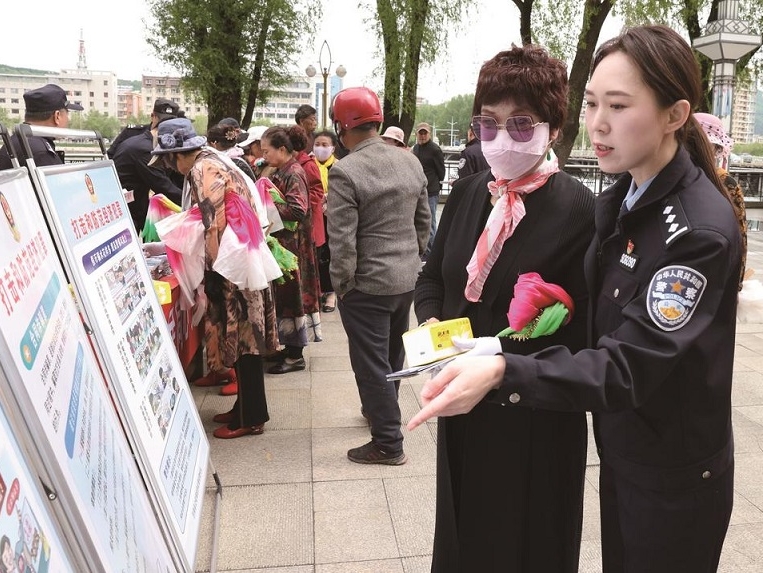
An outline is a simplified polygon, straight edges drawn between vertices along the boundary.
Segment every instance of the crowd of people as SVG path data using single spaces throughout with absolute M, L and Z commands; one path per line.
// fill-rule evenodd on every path
M 363 86 L 340 90 L 331 104 L 332 131 L 317 131 L 316 109 L 301 105 L 292 126 L 242 129 L 235 118 L 225 118 L 200 137 L 173 101 L 157 99 L 147 128 L 114 142 L 110 151 L 123 185 L 135 193 L 129 209 L 138 232 L 143 228 L 150 194 L 161 192 L 199 216 L 203 227 L 204 338 L 208 373 L 193 383 L 202 386 L 223 385 L 222 393 L 237 396 L 232 409 L 216 415 L 215 437 L 226 439 L 261 434 L 269 418 L 264 373 L 283 375 L 307 369 L 304 348 L 321 340 L 320 313 L 339 312 L 370 441 L 346 452 L 350 462 L 399 466 L 406 462 L 398 381 L 387 376 L 405 366 L 403 341 L 412 305 L 420 325 L 467 316 L 475 337 L 452 341 L 463 354 L 444 366 L 423 386 L 420 411 L 408 422 L 409 431 L 437 416 L 437 492 L 432 572 L 577 571 L 580 555 L 587 440 L 586 412 L 591 412 L 598 454 L 603 571 L 716 571 L 732 510 L 734 465 L 731 417 L 731 389 L 737 297 L 745 275 L 746 231 L 743 196 L 725 168 L 732 143 L 716 116 L 696 113 L 702 95 L 699 68 L 688 44 L 675 31 L 659 25 L 632 27 L 597 48 L 585 97 L 585 124 L 603 172 L 621 175 L 599 197 L 562 170 L 553 148 L 563 135 L 568 99 L 567 66 L 538 45 L 514 46 L 484 63 L 478 76 L 468 141 L 438 227 L 435 217 L 446 166 L 428 123 L 418 123 L 411 149 L 400 126 L 386 126 L 378 94 Z M 71 105 L 61 89 L 51 85 L 26 93 L 27 120 L 65 126 Z M 255 268 L 242 284 L 219 271 L 228 228 L 256 254 L 245 262 Z M 52 139 L 33 145 L 36 163 L 57 162 Z

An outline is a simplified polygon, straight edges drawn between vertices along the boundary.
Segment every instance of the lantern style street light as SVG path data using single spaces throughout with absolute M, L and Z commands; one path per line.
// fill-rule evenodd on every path
M 328 95 L 329 90 L 328 82 L 329 70 L 333 62 L 330 47 L 324 39 L 319 54 L 319 65 L 323 78 L 322 111 L 322 125 L 323 129 L 327 129 Z M 315 77 L 317 70 L 311 63 L 305 70 L 306 75 L 311 78 Z M 335 71 L 336 76 L 343 78 L 346 74 L 346 68 L 340 64 Z M 326 50 L 328 59 L 324 66 L 324 50 Z
M 714 61 L 713 80 L 713 114 L 720 118 L 727 133 L 731 134 L 733 95 L 736 62 L 743 56 L 761 45 L 761 35 L 752 34 L 748 23 L 739 17 L 738 0 L 725 0 L 718 3 L 718 19 L 707 24 L 704 34 L 693 41 L 693 48 Z

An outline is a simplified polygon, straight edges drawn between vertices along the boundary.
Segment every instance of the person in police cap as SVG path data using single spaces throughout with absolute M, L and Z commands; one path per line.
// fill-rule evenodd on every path
M 113 158 L 120 182 L 124 189 L 133 191 L 133 201 L 128 204 L 137 232 L 143 230 L 148 208 L 150 192 L 161 193 L 177 204 L 181 204 L 181 183 L 173 181 L 169 174 L 159 165 L 148 165 L 151 158 L 157 126 L 165 120 L 178 118 L 181 114 L 178 104 L 166 98 L 158 98 L 155 102 L 151 116 L 151 122 L 148 129 L 121 142 L 115 152 Z
M 130 124 L 123 128 L 111 144 L 107 151 L 107 156 L 112 159 L 120 145 L 126 140 L 134 136 L 142 134 L 157 126 L 158 122 L 155 118 L 166 116 L 165 119 L 170 117 L 184 117 L 184 114 L 176 103 L 166 98 L 156 98 L 151 116 L 151 122 L 146 124 Z
M 52 127 L 67 128 L 69 124 L 69 111 L 82 111 L 83 107 L 77 103 L 69 102 L 65 91 L 60 87 L 54 84 L 48 84 L 42 87 L 25 92 L 23 96 L 25 101 L 25 115 L 24 122 L 30 125 Z M 32 136 L 28 140 L 35 166 L 41 166 L 62 164 L 63 160 L 56 151 L 53 139 L 46 137 Z M 0 170 L 12 168 L 12 165 L 7 150 L 3 149 L 0 152 Z M 12 139 L 14 147 L 20 155 L 19 160 L 22 165 L 26 162 L 26 156 L 18 137 L 14 134 Z

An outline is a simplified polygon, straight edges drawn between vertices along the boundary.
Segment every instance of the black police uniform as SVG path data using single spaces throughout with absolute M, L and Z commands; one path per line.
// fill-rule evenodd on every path
M 486 170 L 490 168 L 485 158 L 481 148 L 481 141 L 475 138 L 466 144 L 465 148 L 461 151 L 458 166 L 458 179 L 466 176 Z
M 137 232 L 143 229 L 148 209 L 149 197 L 149 191 L 156 193 L 161 193 L 177 204 L 181 205 L 182 195 L 182 189 L 173 183 L 168 175 L 162 168 L 154 166 L 148 166 L 153 148 L 153 136 L 149 131 L 125 140 L 119 147 L 113 159 L 122 188 L 134 191 L 134 200 L 128 204 Z
M 79 104 L 69 101 L 66 93 L 60 86 L 53 84 L 49 84 L 23 93 L 25 104 L 25 113 L 50 113 L 64 109 L 72 111 L 82 111 L 83 107 Z M 56 151 L 53 139 L 37 136 L 33 136 L 27 139 L 36 166 L 58 165 L 64 163 L 63 158 Z M 14 133 L 12 137 L 14 148 L 19 153 L 19 162 L 23 167 L 26 163 L 27 157 L 18 137 Z M 12 167 L 9 154 L 6 149 L 0 149 L 0 170 L 8 169 Z
M 144 134 L 150 130 L 151 124 L 145 124 L 141 125 L 128 125 L 123 129 L 120 132 L 112 142 L 110 146 L 107 150 L 107 156 L 111 159 L 113 159 L 119 146 L 126 140 L 134 136 Z
M 59 165 L 64 163 L 60 155 L 56 151 L 53 139 L 39 136 L 32 136 L 27 138 L 32 154 L 33 159 L 37 167 L 53 165 Z M 26 153 L 17 134 L 14 133 L 11 137 L 14 149 L 19 155 L 18 159 L 21 166 L 26 166 Z M 0 170 L 4 170 L 13 168 L 8 151 L 3 147 L 0 151 Z
M 716 570 L 732 508 L 733 486 L 733 444 L 731 418 L 731 391 L 741 237 L 731 204 L 702 173 L 682 147 L 674 158 L 656 177 L 630 213 L 618 214 L 632 178 L 625 176 L 598 198 L 596 208 L 596 234 L 586 257 L 586 278 L 591 295 L 591 349 L 572 354 L 564 347 L 552 347 L 529 357 L 506 355 L 506 376 L 492 399 L 502 404 L 566 411 L 592 411 L 601 467 L 602 553 L 605 573 L 615 571 L 664 572 Z

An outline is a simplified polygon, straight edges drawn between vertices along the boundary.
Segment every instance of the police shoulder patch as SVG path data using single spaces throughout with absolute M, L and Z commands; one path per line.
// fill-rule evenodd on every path
M 656 272 L 652 278 L 648 287 L 646 301 L 647 313 L 656 326 L 666 331 L 673 331 L 681 328 L 689 321 L 699 302 L 706 288 L 706 279 L 704 275 L 689 267 L 678 265 L 672 265 L 663 268 Z
M 458 164 L 457 168 L 462 170 L 466 163 L 466 159 L 462 157 L 459 161 Z

